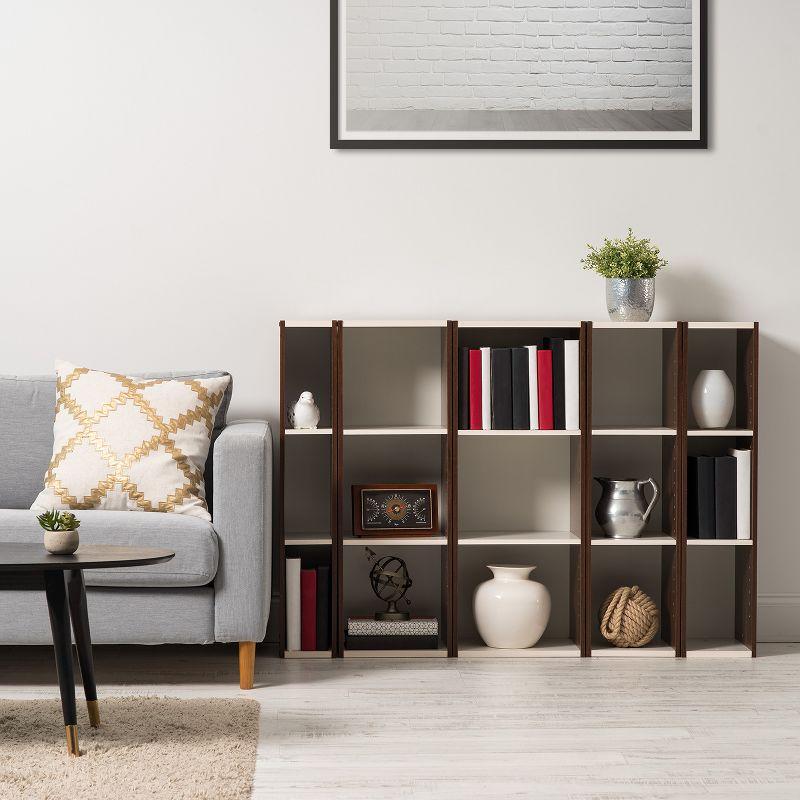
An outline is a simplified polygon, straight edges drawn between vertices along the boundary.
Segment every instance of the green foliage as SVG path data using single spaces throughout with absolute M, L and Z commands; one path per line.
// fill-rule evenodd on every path
M 37 519 L 42 528 L 48 531 L 72 531 L 77 529 L 80 525 L 80 521 L 71 513 L 52 510 L 39 515 Z
M 652 244 L 649 239 L 637 239 L 629 227 L 626 239 L 606 240 L 599 248 L 589 245 L 590 252 L 581 262 L 584 268 L 595 271 L 605 278 L 640 279 L 654 278 L 659 269 L 667 266 L 668 262 L 661 257 L 659 248 Z

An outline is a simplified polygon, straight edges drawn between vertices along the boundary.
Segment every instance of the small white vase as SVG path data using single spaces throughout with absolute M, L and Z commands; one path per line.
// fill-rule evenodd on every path
M 731 418 L 734 406 L 734 387 L 724 370 L 702 370 L 699 374 L 693 385 L 691 397 L 692 407 L 698 427 L 702 429 L 721 429 L 726 428 Z
M 531 647 L 536 644 L 543 634 L 549 621 L 551 610 L 551 600 L 549 590 L 542 584 L 528 579 L 535 566 L 488 565 L 494 577 L 478 586 L 474 592 L 473 605 L 475 621 L 480 636 L 489 647 L 503 649 L 522 649 Z
M 44 546 L 47 551 L 52 554 L 63 555 L 73 554 L 78 548 L 79 544 L 79 532 L 74 530 L 72 531 L 44 531 Z

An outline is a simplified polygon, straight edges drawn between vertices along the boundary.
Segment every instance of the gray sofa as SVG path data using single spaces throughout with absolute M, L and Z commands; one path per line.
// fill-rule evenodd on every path
M 241 688 L 252 688 L 254 647 L 265 635 L 270 602 L 272 447 L 270 428 L 266 422 L 226 422 L 230 387 L 217 415 L 211 449 L 205 469 L 207 495 L 213 522 L 179 514 L 107 511 L 81 511 L 80 542 L 169 548 L 175 551 L 175 558 L 167 563 L 143 567 L 85 571 L 92 642 L 140 644 L 238 642 Z M 43 536 L 30 506 L 40 490 L 52 453 L 56 394 L 54 377 L 0 377 L 0 542 L 40 542 Z M 46 600 L 42 592 L 0 591 L 0 644 L 52 644 Z M 173 373 L 143 376 L 180 378 L 225 374 L 217 373 Z

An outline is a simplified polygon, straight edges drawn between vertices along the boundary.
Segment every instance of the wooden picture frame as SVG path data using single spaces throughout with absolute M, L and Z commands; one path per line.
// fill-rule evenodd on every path
M 353 535 L 359 537 L 392 537 L 401 534 L 405 536 L 431 536 L 439 533 L 437 484 L 413 484 L 391 483 L 389 484 L 356 484 L 352 485 Z M 403 506 L 398 508 L 395 522 L 390 522 L 392 515 L 391 511 L 381 511 L 385 504 L 392 495 L 398 495 Z M 371 501 L 374 505 L 374 509 L 377 519 L 373 524 L 367 518 L 368 512 L 366 505 Z M 420 502 L 421 521 L 412 506 L 415 502 Z
M 492 5 L 465 26 L 465 12 L 477 12 L 477 5 L 456 9 L 446 2 L 430 16 L 430 2 L 411 9 L 403 7 L 395 20 L 389 3 L 385 32 L 369 3 L 354 4 L 349 15 L 348 0 L 330 0 L 330 148 L 339 149 L 708 149 L 708 0 L 689 0 L 688 7 L 630 8 L 624 7 L 572 9 L 579 16 L 550 22 L 544 34 L 530 3 L 509 8 Z M 557 72 L 550 65 L 557 54 L 537 55 L 544 43 L 562 39 L 571 50 Z M 573 78 L 561 85 L 555 79 L 576 72 L 577 54 L 586 54 L 585 86 Z M 500 73 L 495 96 L 487 92 L 487 78 L 498 71 L 499 58 L 509 58 L 507 73 Z M 653 34 L 663 27 L 664 44 L 652 45 Z M 644 53 L 639 69 L 632 60 L 637 48 Z M 660 58 L 675 58 L 659 71 Z M 607 27 L 609 45 L 599 40 Z M 415 23 L 415 11 L 429 14 Z M 575 35 L 563 35 L 566 27 L 573 26 Z M 443 90 L 440 98 L 432 90 L 439 84 Z M 675 46 L 691 54 L 687 61 Z M 643 89 L 647 84 L 655 90 L 648 96 Z M 679 24 L 685 17 L 688 9 L 690 24 Z M 499 21 L 486 13 L 495 10 Z M 681 73 L 681 61 L 690 71 Z M 628 10 L 630 22 L 621 21 Z M 641 44 L 631 41 L 641 35 Z

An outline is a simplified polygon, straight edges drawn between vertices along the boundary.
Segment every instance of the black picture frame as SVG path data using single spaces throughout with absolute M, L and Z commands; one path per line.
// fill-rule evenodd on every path
M 357 537 L 390 537 L 399 535 L 410 536 L 430 536 L 438 534 L 439 530 L 437 488 L 436 484 L 413 484 L 395 483 L 393 484 L 355 484 L 351 487 L 353 516 L 353 535 Z M 396 495 L 400 495 L 404 501 L 410 505 L 415 498 L 424 505 L 424 520 L 416 520 L 412 518 L 392 524 L 378 522 L 371 524 L 367 522 L 364 504 L 369 497 L 374 497 L 378 504 Z
M 453 149 L 459 150 L 516 149 L 709 149 L 708 122 L 708 46 L 709 0 L 693 0 L 699 4 L 700 23 L 699 40 L 699 70 L 700 74 L 698 106 L 699 110 L 699 135 L 697 139 L 530 139 L 361 139 L 343 139 L 340 134 L 339 93 L 339 48 L 340 32 L 339 28 L 340 0 L 330 0 L 330 150 L 369 150 L 380 149 L 427 150 Z

